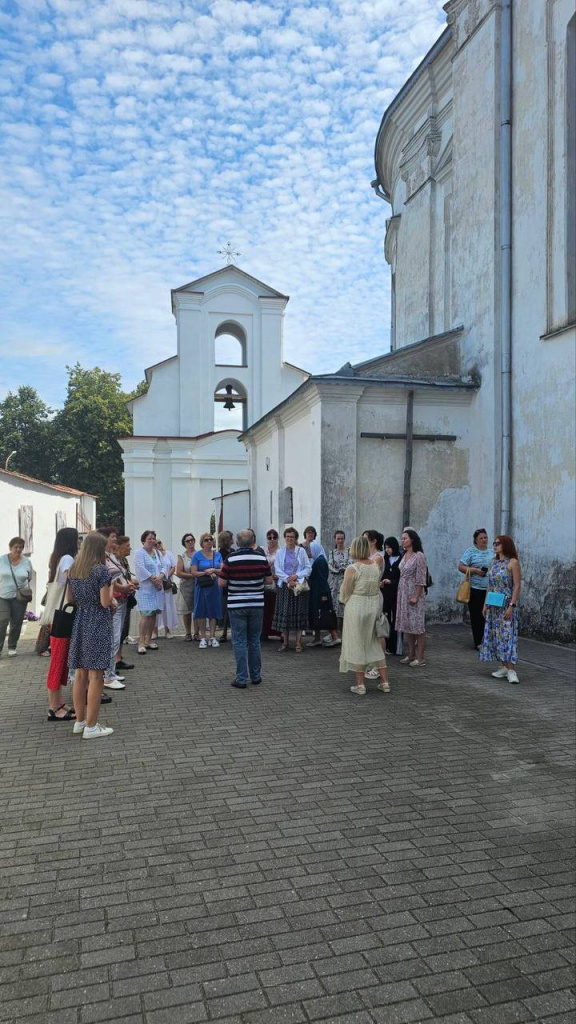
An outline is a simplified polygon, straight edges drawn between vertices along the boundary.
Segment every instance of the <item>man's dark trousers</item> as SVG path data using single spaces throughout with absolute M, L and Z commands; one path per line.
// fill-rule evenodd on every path
M 261 653 L 260 640 L 263 618 L 263 607 L 252 607 L 241 609 L 228 609 L 232 635 L 232 643 L 236 661 L 236 682 L 246 684 L 248 680 L 259 681 L 261 677 Z

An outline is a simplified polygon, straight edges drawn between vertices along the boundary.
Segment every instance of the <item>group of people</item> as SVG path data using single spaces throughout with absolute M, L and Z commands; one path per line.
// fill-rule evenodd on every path
M 242 688 L 261 683 L 261 642 L 276 636 L 278 654 L 289 650 L 291 633 L 295 635 L 295 652 L 301 654 L 303 634 L 310 633 L 307 647 L 340 645 L 340 672 L 355 672 L 354 695 L 365 695 L 367 678 L 377 680 L 378 689 L 389 693 L 386 654 L 398 655 L 401 663 L 416 669 L 425 665 L 425 613 L 427 588 L 432 584 L 419 535 L 407 526 L 399 541 L 368 529 L 347 548 L 344 530 L 335 531 L 332 549 L 327 555 L 312 525 L 305 528 L 302 543 L 296 527 L 286 527 L 281 538 L 274 528 L 266 533 L 266 547 L 260 547 L 253 530 L 220 533 L 217 548 L 210 533 L 201 534 L 198 551 L 193 533 L 182 536 L 182 553 L 175 559 L 152 529 L 144 531 L 130 568 L 131 540 L 111 526 L 89 533 L 81 543 L 75 528 L 59 529 L 52 554 L 37 652 L 51 658 L 47 678 L 49 721 L 74 721 L 73 732 L 92 739 L 110 735 L 114 730 L 98 723 L 100 705 L 113 699 L 107 691 L 125 689 L 125 672 L 135 667 L 122 657 L 123 643 L 135 643 L 139 656 L 158 649 L 157 636 L 171 637 L 181 615 L 187 643 L 197 639 L 200 649 L 220 646 L 230 627 L 236 665 L 232 686 Z M 522 574 L 514 542 L 507 534 L 496 537 L 491 553 L 487 531 L 479 528 L 457 566 L 470 584 L 467 600 L 474 643 L 482 661 L 500 661 L 494 676 L 517 684 L 518 603 Z M 8 654 L 14 657 L 30 592 L 33 569 L 21 538 L 11 539 L 8 553 L 0 557 L 0 653 L 9 627 Z M 138 639 L 129 636 L 130 612 L 135 607 L 139 614 Z M 73 684 L 73 701 L 62 700 L 62 689 Z

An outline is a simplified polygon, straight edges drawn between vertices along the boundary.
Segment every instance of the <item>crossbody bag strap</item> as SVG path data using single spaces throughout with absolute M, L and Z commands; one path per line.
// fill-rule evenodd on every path
M 19 592 L 20 588 L 13 570 L 12 564 L 8 556 L 6 556 L 8 560 L 9 565 L 12 576 L 17 592 Z M 27 572 L 26 585 L 27 585 L 30 579 L 29 575 Z

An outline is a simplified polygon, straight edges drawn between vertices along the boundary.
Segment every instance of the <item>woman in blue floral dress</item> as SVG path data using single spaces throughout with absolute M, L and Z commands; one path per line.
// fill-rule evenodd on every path
M 483 641 L 480 650 L 480 660 L 485 662 L 498 660 L 502 663 L 500 668 L 491 674 L 496 678 L 501 679 L 507 678 L 510 683 L 518 683 L 519 679 L 516 672 L 518 635 L 518 618 L 517 603 L 521 587 L 521 569 L 513 539 L 506 535 L 500 535 L 494 542 L 495 556 L 490 565 L 488 577 L 487 600 L 490 593 L 504 593 L 505 601 L 502 607 L 485 604 L 483 611 L 485 618 L 485 625 Z
M 113 728 L 100 725 L 98 717 L 103 688 L 104 672 L 109 666 L 112 641 L 112 611 L 116 611 L 117 603 L 113 596 L 114 582 L 105 564 L 107 538 L 98 532 L 91 532 L 85 538 L 68 574 L 66 601 L 76 605 L 68 659 L 69 669 L 74 672 L 74 706 L 76 718 L 73 728 L 74 735 L 82 733 L 84 739 L 107 737 L 113 733 Z

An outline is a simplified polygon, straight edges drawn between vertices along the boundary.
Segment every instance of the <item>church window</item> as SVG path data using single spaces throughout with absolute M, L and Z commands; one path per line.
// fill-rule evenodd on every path
M 214 430 L 221 430 L 229 429 L 243 431 L 247 425 L 247 398 L 243 386 L 233 379 L 219 382 L 214 394 Z
M 292 487 L 285 487 L 281 496 L 281 503 L 279 519 L 281 524 L 291 524 L 293 521 L 293 491 Z
M 225 321 L 219 325 L 215 333 L 215 364 L 229 366 L 247 366 L 247 339 L 245 330 L 238 324 L 232 321 Z
M 567 27 L 565 103 L 566 108 L 566 270 L 567 304 L 568 322 L 576 319 L 576 14 L 574 14 Z

